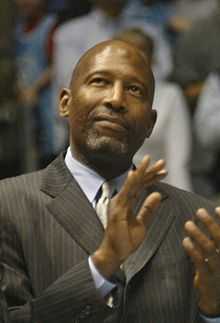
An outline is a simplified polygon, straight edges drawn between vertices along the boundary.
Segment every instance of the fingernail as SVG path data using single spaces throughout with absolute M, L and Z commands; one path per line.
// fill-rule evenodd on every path
M 203 218 L 205 216 L 206 216 L 207 211 L 203 208 L 201 208 L 197 210 L 196 215 Z
M 167 170 L 162 170 L 157 173 L 159 175 L 166 175 L 168 173 Z
M 186 224 L 184 226 L 186 230 L 190 229 L 189 230 L 192 228 L 193 225 L 194 227 L 194 223 L 192 221 L 188 221 L 184 223 Z

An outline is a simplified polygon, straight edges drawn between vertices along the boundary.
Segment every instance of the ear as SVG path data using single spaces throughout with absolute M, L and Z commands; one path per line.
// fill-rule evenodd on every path
M 150 137 L 151 134 L 155 125 L 157 118 L 157 111 L 153 109 L 152 108 L 151 115 L 151 122 L 150 126 L 147 130 L 146 137 Z
M 61 91 L 59 101 L 59 115 L 62 117 L 68 117 L 69 115 L 70 108 L 72 97 L 70 89 L 66 88 L 63 88 Z

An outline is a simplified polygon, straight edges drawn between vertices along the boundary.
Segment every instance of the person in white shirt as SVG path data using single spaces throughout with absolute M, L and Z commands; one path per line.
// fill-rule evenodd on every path
M 220 145 L 220 128 L 219 124 L 220 120 L 220 73 L 211 73 L 205 82 L 200 98 L 199 98 L 195 114 L 195 125 L 197 134 L 199 139 L 204 146 L 211 149 L 219 149 Z
M 217 70 L 216 72 L 211 73 L 204 83 L 203 89 L 198 101 L 195 111 L 194 118 L 194 129 L 196 138 L 200 147 L 199 155 L 197 158 L 199 163 L 198 168 L 201 171 L 197 173 L 200 178 L 200 184 L 203 180 L 203 187 L 206 186 L 208 190 L 209 195 L 213 197 L 220 192 L 220 178 L 219 174 L 220 160 L 220 126 L 219 128 L 220 120 L 220 74 Z

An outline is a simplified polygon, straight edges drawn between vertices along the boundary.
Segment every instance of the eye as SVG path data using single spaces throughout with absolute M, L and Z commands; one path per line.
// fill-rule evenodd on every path
M 140 97 L 143 96 L 144 93 L 142 92 L 144 92 L 141 86 L 133 84 L 131 85 L 129 85 L 128 88 L 129 91 L 132 95 Z
M 91 80 L 89 83 L 96 86 L 103 86 L 108 84 L 109 82 L 108 80 L 102 77 L 96 77 L 92 79 Z

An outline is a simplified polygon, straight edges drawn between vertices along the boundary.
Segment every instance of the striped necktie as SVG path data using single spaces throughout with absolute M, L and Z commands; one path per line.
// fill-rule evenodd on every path
M 114 188 L 108 183 L 110 182 L 104 182 L 101 187 L 101 194 L 96 204 L 95 208 L 98 216 L 105 230 L 107 223 L 107 217 L 108 205 L 112 196 L 113 196 L 113 192 Z

